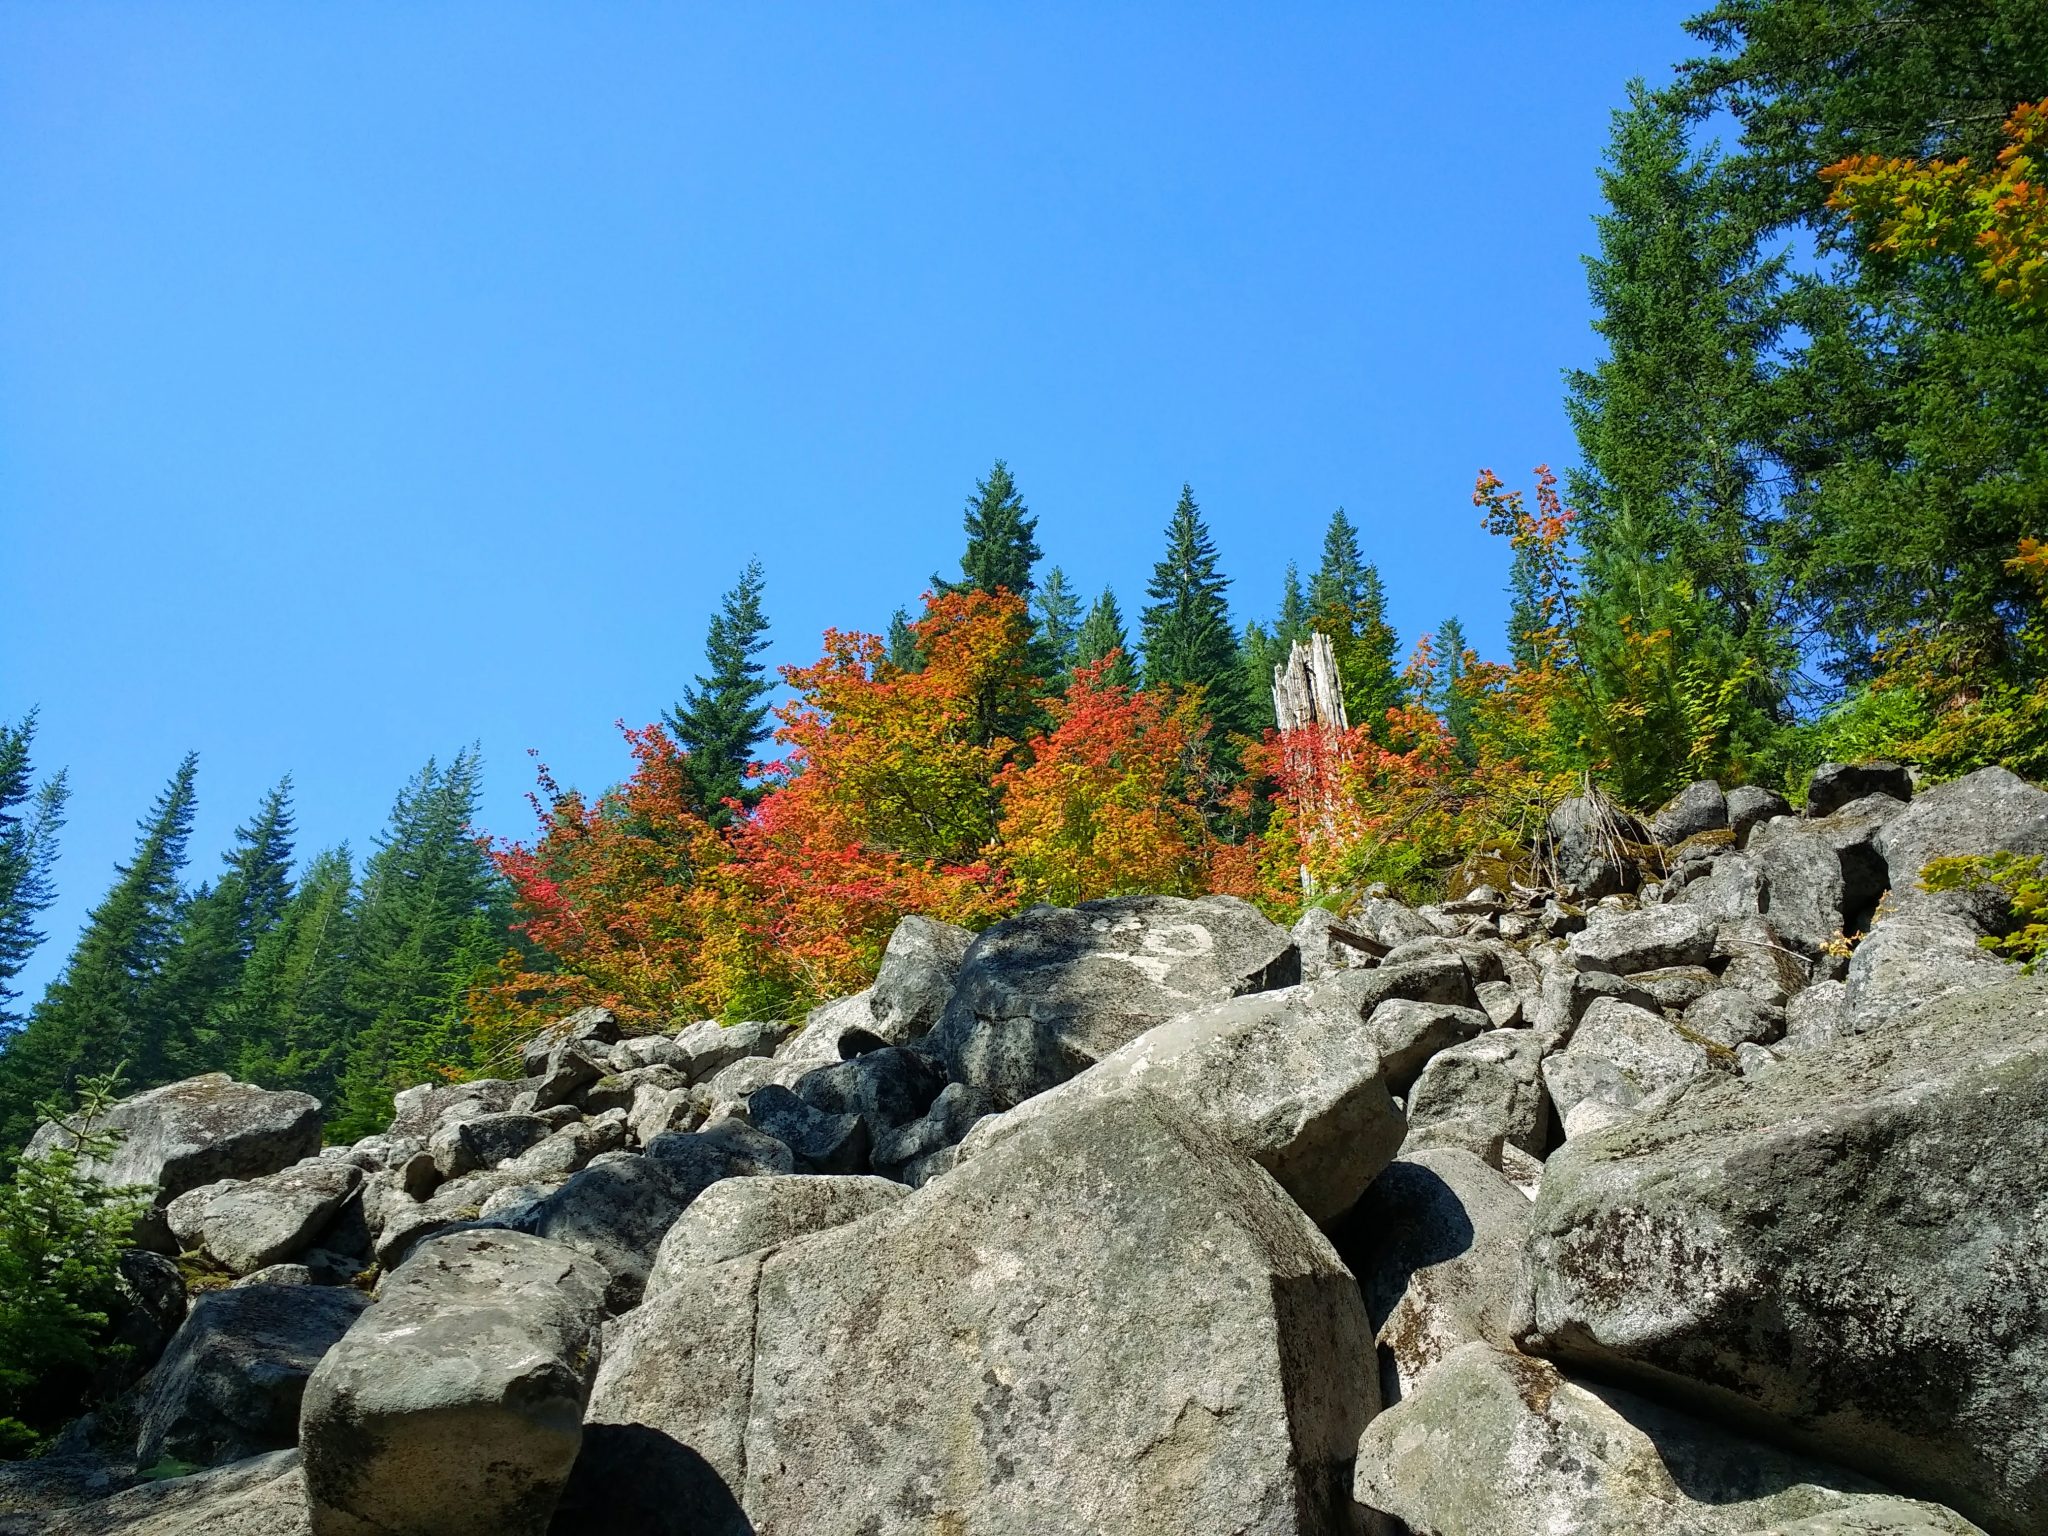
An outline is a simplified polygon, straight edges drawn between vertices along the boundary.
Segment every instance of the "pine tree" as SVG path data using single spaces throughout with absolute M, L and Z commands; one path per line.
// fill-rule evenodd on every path
M 760 601 L 765 583 L 760 561 L 750 559 L 737 584 L 723 595 L 720 610 L 709 623 L 705 648 L 709 675 L 698 675 L 696 688 L 686 690 L 682 702 L 666 716 L 672 734 L 688 755 L 685 767 L 712 822 L 721 825 L 732 819 L 723 802 L 731 799 L 746 807 L 757 803 L 764 790 L 747 784 L 746 772 L 760 743 L 768 737 L 766 699 L 770 690 L 756 656 L 767 649 L 767 623 Z
M 233 999 L 245 967 L 262 937 L 275 925 L 291 900 L 294 826 L 289 775 L 264 796 L 253 819 L 236 829 L 236 844 L 222 857 L 227 870 L 215 884 L 201 887 L 183 903 L 172 946 L 150 999 L 165 1037 L 160 1071 L 172 1077 L 230 1068 L 237 1048 L 224 1036 L 221 1015 Z
M 1308 607 L 1296 562 L 1289 561 L 1285 571 L 1281 604 L 1272 633 L 1275 642 L 1290 652 L 1293 644 L 1306 639 L 1311 630 Z
M 1506 635 L 1511 663 L 1519 669 L 1533 669 L 1540 663 L 1544 648 L 1537 637 L 1545 627 L 1545 612 L 1541 594 L 1537 552 L 1533 545 L 1517 551 L 1511 564 L 1508 588 L 1510 606 Z
M 1383 738 L 1387 711 L 1400 703 L 1403 696 L 1397 663 L 1398 637 L 1386 619 L 1384 589 L 1377 568 L 1364 560 L 1354 526 L 1340 506 L 1333 514 L 1326 532 L 1322 562 L 1309 587 L 1309 627 L 1329 636 L 1339 666 L 1347 715 L 1353 726 L 1363 726 L 1377 739 Z
M 1106 587 L 1091 607 L 1076 634 L 1073 665 L 1076 670 L 1097 664 L 1114 653 L 1116 659 L 1104 676 L 1104 683 L 1126 688 L 1136 687 L 1137 674 L 1120 607 L 1112 589 Z
M 1037 622 L 1037 643 L 1041 654 L 1038 660 L 1049 685 L 1061 688 L 1073 664 L 1077 639 L 1082 617 L 1081 600 L 1068 584 L 1061 567 L 1054 566 L 1030 603 Z
M 236 1076 L 273 1088 L 297 1089 L 331 1103 L 342 1057 L 354 1028 L 347 995 L 355 929 L 351 861 L 345 846 L 316 855 L 276 922 L 256 941 L 235 995 L 219 1013 L 221 1038 L 236 1052 L 230 1069 Z
M 68 792 L 65 775 L 61 770 L 36 787 L 31 757 L 38 714 L 32 710 L 13 726 L 0 725 L 0 1042 L 20 1027 L 23 1019 L 14 1006 L 21 993 L 12 984 L 44 937 L 35 922 L 55 897 L 52 875 Z
M 977 482 L 975 494 L 967 499 L 964 521 L 968 544 L 961 560 L 961 581 L 949 582 L 934 576 L 934 589 L 941 593 L 975 590 L 991 593 L 1004 589 L 1028 599 L 1034 588 L 1033 569 L 1042 553 L 1034 538 L 1036 519 L 1030 516 L 1005 461 L 997 459 L 986 479 Z
M 923 670 L 924 659 L 907 610 L 899 607 L 892 615 L 886 639 L 886 664 L 900 673 L 914 673 Z
M 151 994 L 172 947 L 180 894 L 179 881 L 191 828 L 197 755 L 187 755 L 143 821 L 134 857 L 117 869 L 115 883 L 92 913 L 65 969 L 0 1056 L 0 1146 L 20 1145 L 34 1128 L 37 1104 L 55 1095 L 71 1093 L 84 1078 L 106 1073 L 127 1062 L 130 1084 L 149 1088 L 167 1079 L 145 1075 L 149 1067 L 161 1072 L 166 1046 L 164 1023 L 151 1006 Z
M 1474 734 L 1474 701 L 1461 685 L 1466 678 L 1466 654 L 1469 648 L 1460 620 L 1454 616 L 1445 619 L 1438 628 L 1435 647 L 1438 662 L 1436 695 L 1430 702 L 1449 733 L 1458 759 L 1468 768 L 1477 764 L 1477 745 Z
M 443 1068 L 461 1070 L 471 1066 L 460 1014 L 463 997 L 507 947 L 508 897 L 472 827 L 480 788 L 480 759 L 472 747 L 457 754 L 444 771 L 432 760 L 406 785 L 395 802 L 388 830 L 365 867 L 346 996 L 358 1029 L 349 1043 L 339 1088 L 336 1134 L 355 1137 L 383 1127 L 391 1115 L 393 1091 Z
M 1144 681 L 1146 686 L 1203 689 L 1208 713 L 1222 732 L 1244 731 L 1250 727 L 1236 637 L 1227 604 L 1228 579 L 1219 570 L 1215 548 L 1188 485 L 1184 487 L 1167 531 L 1167 553 L 1157 564 L 1146 592 L 1154 600 L 1142 613 Z
M 1239 641 L 1238 652 L 1243 675 L 1242 688 L 1246 706 L 1248 724 L 1254 729 L 1262 731 L 1277 725 L 1272 696 L 1274 668 L 1284 663 L 1290 651 L 1276 633 L 1255 620 L 1247 622 Z

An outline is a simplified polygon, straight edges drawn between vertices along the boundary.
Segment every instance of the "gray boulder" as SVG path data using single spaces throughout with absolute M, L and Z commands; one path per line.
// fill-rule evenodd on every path
M 1493 1024 L 1486 1012 L 1457 1005 L 1391 997 L 1372 1007 L 1364 1028 L 1380 1056 L 1382 1075 L 1391 1093 L 1406 1094 L 1429 1061 L 1443 1051 L 1486 1032 Z M 1490 986 L 1506 987 L 1507 983 L 1486 983 Z
M 1742 988 L 1724 987 L 1705 993 L 1683 1010 L 1684 1032 L 1733 1051 L 1744 1044 L 1762 1044 L 1777 1039 L 1782 1030 L 1783 1014 L 1768 1008 Z
M 1971 910 L 1968 895 L 1958 893 L 1906 903 L 1877 922 L 1850 957 L 1842 1000 L 1841 1027 L 1853 1034 L 1887 1026 L 1940 999 L 2001 983 L 2017 969 L 1980 945 L 1987 928 Z
M 1537 1158 L 1546 1154 L 1555 1119 L 1542 1071 L 1542 1041 L 1530 1030 L 1489 1031 L 1435 1055 L 1423 1069 L 1407 1098 L 1408 1147 L 1459 1146 L 1497 1162 L 1499 1146 L 1511 1145 Z
M 1111 898 L 1070 909 L 1034 908 L 983 931 L 969 949 L 943 1020 L 925 1042 L 954 1079 L 985 1090 L 1002 1104 L 1016 1104 L 1079 1073 L 1147 1030 L 1193 1008 L 1297 982 L 1300 959 L 1288 935 L 1246 902 L 1226 896 L 1189 900 L 1164 896 Z
M 787 1034 L 787 1027 L 779 1021 L 740 1021 L 728 1024 L 715 1020 L 702 1020 L 687 1027 L 676 1038 L 674 1064 L 689 1084 L 710 1080 L 726 1068 L 747 1058 L 772 1056 Z
M 1978 1529 L 1944 1508 L 1902 1499 L 1851 1473 L 1738 1437 L 1618 1388 L 1574 1381 L 1550 1365 L 1475 1342 L 1452 1353 L 1408 1397 L 1373 1421 L 1360 1442 L 1355 1487 L 1360 1504 L 1393 1517 L 1421 1536 L 1825 1536 L 1967 1536 Z
M 664 1238 L 648 1281 L 649 1293 L 658 1293 L 684 1271 L 714 1265 L 800 1237 L 845 1224 L 896 1204 L 909 1193 L 903 1184 L 872 1176 L 771 1175 L 727 1180 L 708 1188 L 682 1215 Z
M 2048 978 L 2031 978 L 1946 1000 L 1883 1029 L 1786 1058 L 1750 1079 L 1699 1082 L 1663 1100 L 1661 1110 L 1568 1145 L 1548 1162 L 1528 1250 L 1525 1348 L 1604 1371 L 1625 1373 L 1724 1413 L 1740 1413 L 1815 1451 L 1957 1508 L 1991 1530 L 2016 1534 L 2048 1526 L 2048 1215 L 2040 1162 L 2040 1126 L 2048 1121 Z
M 1672 847 L 1699 833 L 1728 829 L 1729 823 L 1729 803 L 1719 784 L 1712 781 L 1700 781 L 1687 786 L 1663 806 L 1651 820 L 1650 829 L 1655 841 L 1666 847 Z
M 410 1143 L 413 1149 L 424 1147 L 442 1124 L 510 1110 L 515 1099 L 531 1087 L 527 1082 L 492 1079 L 482 1079 L 459 1083 L 415 1086 L 399 1092 L 394 1098 L 395 1114 L 386 1139 L 395 1144 Z
M 564 1045 L 587 1045 L 593 1058 L 609 1059 L 608 1048 L 622 1040 L 623 1031 L 614 1013 L 603 1006 L 586 1006 L 542 1028 L 526 1045 L 523 1052 L 522 1069 L 529 1078 L 546 1074 L 556 1052 Z
M 884 1042 L 876 1032 L 870 990 L 827 1001 L 811 1010 L 801 1028 L 775 1048 L 775 1056 L 782 1061 L 816 1066 L 849 1059 Z
M 362 1181 L 360 1169 L 339 1159 L 311 1157 L 277 1173 L 250 1180 L 229 1180 L 194 1188 L 170 1203 L 166 1213 L 170 1228 L 184 1248 L 203 1248 L 234 1274 L 243 1275 L 296 1257 L 310 1245 Z
M 1571 964 L 1581 971 L 1627 975 L 1638 972 L 1701 965 L 1713 955 L 1715 923 L 1697 908 L 1687 905 L 1670 905 L 1634 910 L 1597 909 L 1589 915 L 1587 928 L 1569 938 L 1566 953 Z
M 1594 1001 L 1565 1050 L 1542 1061 L 1542 1076 L 1553 1106 L 1570 1135 L 1573 1111 L 1585 1100 L 1596 1100 L 1614 1110 L 1630 1110 L 1655 1093 L 1714 1070 L 1715 1063 L 1706 1044 L 1686 1037 L 1663 1018 L 1646 1010 L 1603 997 Z
M 892 932 L 869 996 L 873 1032 L 884 1042 L 898 1046 L 922 1037 L 938 1024 L 951 997 L 963 961 L 974 937 L 969 930 L 914 914 L 901 918 Z
M 118 1133 L 120 1140 L 107 1160 L 84 1159 L 80 1170 L 113 1186 L 141 1186 L 161 1206 L 189 1190 L 225 1179 L 251 1179 L 276 1172 L 320 1152 L 320 1102 L 304 1093 L 271 1091 L 233 1080 L 226 1073 L 211 1073 L 152 1089 L 113 1103 L 93 1124 L 93 1129 Z M 31 1138 L 26 1155 L 40 1156 L 63 1143 L 66 1134 L 56 1124 L 44 1123 Z
M 988 1536 L 1161 1532 L 1331 1533 L 1352 1530 L 1347 1465 L 1376 1402 L 1369 1329 L 1356 1285 L 1324 1238 L 1263 1172 L 1153 1094 L 1076 1098 L 884 1212 L 750 1257 L 695 1270 L 621 1321 L 610 1338 L 589 1413 L 593 1425 L 641 1426 L 640 1465 L 696 1459 L 730 1521 L 708 1528 L 832 1536 L 896 1530 L 973 1531 Z
M 879 1135 L 871 1149 L 871 1159 L 877 1172 L 915 1184 L 923 1182 L 911 1170 L 942 1151 L 956 1146 L 978 1121 L 994 1111 L 993 1100 L 982 1091 L 960 1084 L 949 1084 L 938 1093 L 923 1118 Z
M 1687 880 L 1676 898 L 1681 904 L 1701 910 L 1714 922 L 1723 923 L 1761 915 L 1769 905 L 1763 866 L 1760 860 L 1745 852 L 1722 853 L 1701 873 Z
M 135 1462 L 146 1469 L 168 1456 L 196 1466 L 213 1466 L 296 1444 L 300 1400 L 310 1373 L 370 1302 L 364 1294 L 348 1288 L 256 1285 L 214 1291 L 199 1296 L 149 1378 L 140 1405 Z
M 1794 1052 L 1818 1049 L 1829 1045 L 1843 1032 L 1842 1019 L 1846 984 L 1839 981 L 1823 981 L 1801 990 L 1786 1005 L 1787 1023 L 1780 1046 L 1781 1051 Z
M 1788 801 L 1776 792 L 1760 786 L 1742 786 L 1727 792 L 1729 826 L 1738 847 L 1744 846 L 1753 828 L 1773 818 L 1790 814 L 1792 809 Z
M 1290 936 L 1300 956 L 1301 980 L 1306 982 L 1317 980 L 1333 971 L 1369 967 L 1390 947 L 1338 918 L 1329 908 L 1310 905 L 1294 925 Z
M 870 1165 L 871 1132 L 867 1123 L 858 1113 L 831 1113 L 803 1100 L 789 1089 L 772 1083 L 755 1091 L 747 1100 L 747 1121 L 787 1147 L 804 1169 L 819 1174 L 853 1175 L 864 1173 Z
M 683 1071 L 668 1063 L 654 1063 L 608 1074 L 583 1091 L 580 1103 L 587 1114 L 597 1115 L 613 1109 L 629 1111 L 642 1090 L 672 1091 L 685 1089 L 690 1085 Z
M 2048 854 L 2048 794 L 2001 767 L 1988 767 L 1924 792 L 1879 832 L 1875 844 L 1886 865 L 1895 903 L 1917 896 L 1924 865 L 1938 857 L 2000 853 Z
M 1360 1283 L 1380 1350 L 1382 1398 L 1389 1404 L 1409 1395 L 1426 1371 L 1455 1349 L 1480 1340 L 1511 1349 L 1521 1250 L 1530 1222 L 1531 1202 L 1500 1172 L 1463 1149 L 1445 1147 L 1406 1152 L 1380 1175 L 1364 1198 L 1331 1231 L 1332 1242 Z
M 310 1536 L 298 1453 L 283 1449 L 181 1477 L 143 1483 L 96 1502 L 72 1506 L 22 1531 L 41 1536 Z M 0 1532 L 8 1529 L 0 1518 Z
M 1911 773 L 1904 765 L 1888 760 L 1873 760 L 1852 764 L 1830 762 L 1819 765 L 1810 777 L 1805 814 L 1811 818 L 1827 817 L 1852 802 L 1877 794 L 1901 802 L 1909 801 L 1914 794 Z
M 1588 901 L 1635 889 L 1640 882 L 1646 862 L 1656 861 L 1655 839 L 1649 828 L 1596 790 L 1561 801 L 1550 814 L 1539 851 L 1543 867 L 1561 891 L 1574 899 Z
M 580 1446 L 583 1410 L 596 1368 L 606 1275 L 593 1261 L 544 1239 L 514 1232 L 478 1231 L 431 1238 L 383 1282 L 377 1303 L 324 1358 L 305 1391 L 300 1431 L 313 1536 L 403 1536 L 430 1530 L 440 1536 L 542 1536 Z
M 1386 1085 L 1376 1038 L 1347 1012 L 1318 1005 L 1321 988 L 1296 987 L 1214 1003 L 1153 1028 L 1069 1082 L 1005 1114 L 982 1121 L 961 1144 L 961 1160 L 979 1157 L 1037 1122 L 1068 1115 L 1074 1102 L 1149 1090 L 1265 1168 L 1314 1221 L 1328 1221 L 1350 1207 L 1399 1148 L 1406 1127 Z
M 548 1121 L 532 1114 L 507 1111 L 447 1120 L 430 1137 L 426 1147 L 442 1180 L 452 1179 L 477 1170 L 491 1168 L 520 1155 L 552 1133 Z

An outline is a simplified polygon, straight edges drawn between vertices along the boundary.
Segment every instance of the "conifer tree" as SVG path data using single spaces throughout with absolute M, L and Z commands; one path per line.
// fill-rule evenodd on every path
M 507 946 L 508 895 L 472 827 L 480 788 L 481 763 L 474 747 L 458 753 L 445 770 L 432 760 L 400 791 L 386 833 L 365 866 L 346 999 L 356 1023 L 339 1086 L 337 1134 L 360 1136 L 388 1123 L 395 1089 L 426 1077 L 433 1068 L 470 1066 L 460 1015 L 462 999 Z
M 1220 572 L 1214 545 L 1189 486 L 1185 484 L 1167 531 L 1167 553 L 1157 564 L 1146 592 L 1154 601 L 1143 611 L 1143 672 L 1146 687 L 1202 688 L 1208 713 L 1222 732 L 1246 730 L 1249 724 L 1236 636 L 1227 605 L 1228 578 Z
M 1377 740 L 1383 736 L 1387 711 L 1400 703 L 1403 695 L 1397 665 L 1398 637 L 1386 619 L 1384 589 L 1377 569 L 1363 558 L 1356 529 L 1340 506 L 1333 514 L 1326 532 L 1322 562 L 1309 587 L 1309 627 L 1329 635 L 1342 679 L 1345 707 L 1352 726 L 1364 726 Z
M 1055 565 L 1049 572 L 1045 582 L 1030 601 L 1037 624 L 1037 643 L 1041 652 L 1040 663 L 1049 685 L 1062 686 L 1072 666 L 1082 615 L 1080 598 L 1069 585 L 1061 568 Z
M 1077 669 L 1095 665 L 1114 653 L 1117 658 L 1105 674 L 1104 683 L 1126 688 L 1136 687 L 1137 673 L 1119 604 L 1111 588 L 1106 587 L 1090 609 L 1076 634 L 1073 667 Z
M 924 663 L 918 641 L 906 609 L 898 607 L 892 615 L 886 639 L 886 661 L 888 666 L 901 673 L 913 673 L 921 671 Z
M 1290 560 L 1286 566 L 1281 603 L 1272 633 L 1275 644 L 1290 652 L 1293 644 L 1306 639 L 1312 628 L 1309 619 L 1308 605 L 1296 563 Z
M 1262 731 L 1277 724 L 1272 697 L 1274 667 L 1284 664 L 1289 650 L 1276 633 L 1254 619 L 1247 622 L 1239 641 L 1238 653 L 1243 674 L 1242 686 L 1249 726 Z
M 759 559 L 749 560 L 737 584 L 723 595 L 719 612 L 710 619 L 706 642 L 707 675 L 702 675 L 667 718 L 672 734 L 688 755 L 685 768 L 712 823 L 723 826 L 732 816 L 723 803 L 729 799 L 748 807 L 758 802 L 763 789 L 747 785 L 746 772 L 761 742 L 767 738 L 768 686 L 756 656 L 767 649 L 767 622 L 760 603 L 765 581 Z
M 1437 673 L 1436 696 L 1430 702 L 1449 733 L 1458 759 L 1468 768 L 1477 763 L 1477 745 L 1474 735 L 1474 702 L 1461 685 L 1466 675 L 1466 654 L 1469 648 L 1460 620 L 1453 615 L 1442 622 L 1436 635 Z
M 35 922 L 55 897 L 52 874 L 68 791 L 62 770 L 35 786 L 32 751 L 38 716 L 33 709 L 15 725 L 0 725 L 0 1042 L 20 1026 L 23 1019 L 14 1006 L 21 993 L 12 984 L 44 937 Z
M 150 997 L 172 947 L 180 895 L 179 882 L 192 822 L 197 755 L 188 753 L 140 826 L 133 858 L 117 868 L 114 886 L 93 911 L 66 967 L 0 1057 L 0 1146 L 20 1145 L 34 1128 L 38 1103 L 75 1090 L 80 1081 L 128 1063 L 133 1087 L 156 1086 L 136 1068 L 165 1059 L 163 1023 Z
M 221 1039 L 234 1051 L 230 1072 L 270 1088 L 296 1088 L 331 1103 L 342 1056 L 354 1027 L 347 996 L 354 933 L 353 876 L 346 846 L 316 855 L 278 919 L 256 942 L 235 994 L 219 1013 Z
M 1036 519 L 1030 516 L 1005 461 L 997 459 L 986 479 L 977 482 L 975 494 L 967 499 L 964 521 L 968 544 L 961 560 L 961 580 L 952 583 L 934 576 L 934 590 L 942 594 L 972 589 L 991 594 L 1004 589 L 1028 600 L 1034 588 L 1033 570 L 1042 553 L 1035 540 Z
M 162 974 L 152 989 L 151 1001 L 163 1035 L 163 1060 L 139 1065 L 172 1077 L 231 1067 L 235 1048 L 223 1036 L 221 1014 L 233 1000 L 245 967 L 261 938 L 275 925 L 291 899 L 294 828 L 289 775 L 265 795 L 251 820 L 236 829 L 236 843 L 223 857 L 225 872 L 216 883 L 199 888 L 184 903 Z
M 1537 637 L 1545 627 L 1545 610 L 1541 592 L 1539 552 L 1534 545 L 1517 550 L 1511 562 L 1508 589 L 1510 604 L 1506 635 L 1511 663 L 1519 669 L 1535 668 L 1540 662 L 1544 648 Z

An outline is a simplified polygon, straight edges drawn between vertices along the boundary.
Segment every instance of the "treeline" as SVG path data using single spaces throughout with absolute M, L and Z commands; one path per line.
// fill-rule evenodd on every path
M 1642 807 L 1698 776 L 1795 786 L 1818 759 L 1897 755 L 1941 776 L 1993 761 L 2048 774 L 2048 181 L 2047 12 L 2034 0 L 1957 7 L 1926 0 L 1727 0 L 1688 25 L 1705 52 L 1616 114 L 1588 278 L 1603 355 L 1566 378 L 1577 465 L 1518 489 L 1482 472 L 1473 510 L 1511 549 L 1509 632 L 1488 657 L 1448 618 L 1403 657 L 1366 540 L 1345 512 L 1248 625 L 1191 489 L 1183 487 L 1142 602 L 1083 592 L 1044 556 L 1020 486 L 999 461 L 968 500 L 961 568 L 876 634 L 829 632 L 816 664 L 782 669 L 790 696 L 770 717 L 763 571 L 750 565 L 710 623 L 705 672 L 660 725 L 629 733 L 630 776 L 595 796 L 542 781 L 535 835 L 488 850 L 474 834 L 475 754 L 420 774 L 359 869 L 342 849 L 295 866 L 287 793 L 266 799 L 209 885 L 181 887 L 192 768 L 175 776 L 64 972 L 0 1052 L 0 1133 L 18 1141 L 38 1097 L 123 1061 L 137 1084 L 213 1067 L 322 1093 L 351 1132 L 380 1120 L 399 1081 L 492 1068 L 523 1033 L 573 1004 L 601 1001 L 647 1024 L 708 1013 L 786 1012 L 864 982 L 897 915 L 914 909 L 977 925 L 1025 903 L 1139 890 L 1235 890 L 1281 911 L 1385 879 L 1420 895 L 1454 878 L 1522 873 L 1545 808 L 1585 775 Z M 30 719 L 0 745 L 0 988 L 30 948 L 63 807 L 62 777 L 34 786 Z M 1335 642 L 1351 729 L 1310 752 L 1272 740 L 1271 669 L 1310 631 Z M 1734 124 L 1726 146 L 1704 142 L 1708 122 Z

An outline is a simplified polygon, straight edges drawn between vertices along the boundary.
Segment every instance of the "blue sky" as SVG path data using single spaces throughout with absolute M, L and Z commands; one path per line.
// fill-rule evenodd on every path
M 1104 5 L 16 4 L 0 12 L 0 718 L 41 705 L 40 761 L 70 769 L 73 795 L 48 943 L 27 979 L 32 995 L 54 972 L 152 796 L 188 747 L 202 753 L 194 873 L 206 874 L 267 783 L 295 775 L 304 854 L 342 838 L 366 847 L 400 782 L 428 756 L 482 743 L 490 831 L 524 835 L 532 747 L 569 783 L 608 783 L 625 762 L 612 722 L 654 719 L 699 666 L 706 614 L 752 552 L 767 563 L 775 663 L 812 660 L 824 626 L 875 628 L 958 556 L 960 503 L 995 456 L 1011 462 L 1050 556 L 1087 592 L 1112 582 L 1133 617 L 1182 480 L 1191 481 L 1221 549 L 1240 620 L 1270 613 L 1287 559 L 1311 565 L 1333 506 L 1357 520 L 1408 641 L 1455 612 L 1482 649 L 1499 650 L 1505 553 L 1479 532 L 1468 491 L 1482 464 L 1521 484 L 1534 463 L 1571 460 L 1559 371 L 1595 356 L 1581 272 L 1609 115 L 1631 74 L 1660 79 L 1691 49 L 1677 23 L 1696 4 Z

